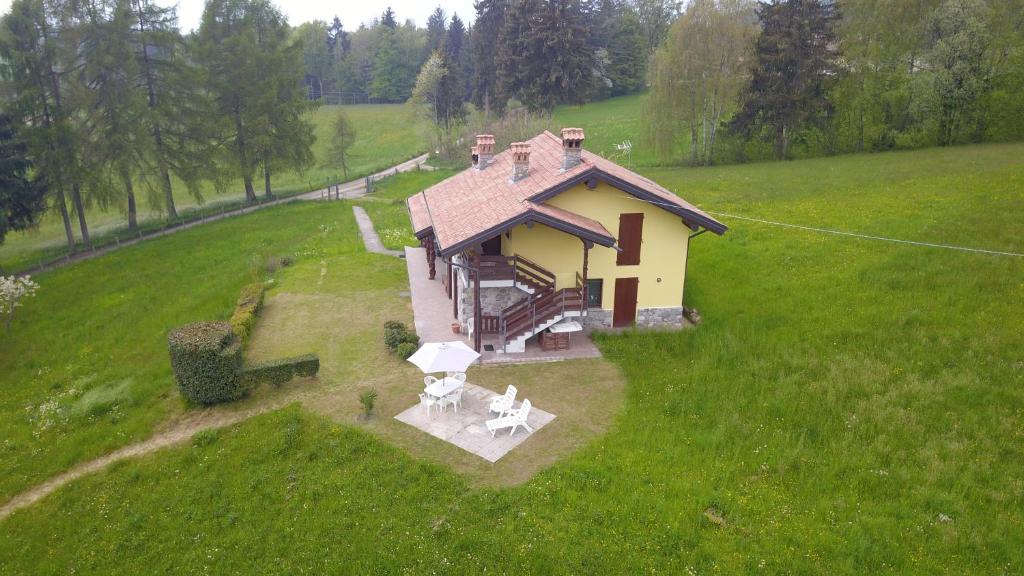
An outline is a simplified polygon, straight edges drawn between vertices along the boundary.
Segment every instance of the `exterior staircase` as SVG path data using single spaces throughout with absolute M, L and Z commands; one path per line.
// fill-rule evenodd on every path
M 576 279 L 576 286 L 572 288 L 555 289 L 554 275 L 535 264 L 530 263 L 535 270 L 521 279 L 517 276 L 514 283 L 529 294 L 527 298 L 503 310 L 498 319 L 498 332 L 503 352 L 512 353 L 525 351 L 526 340 L 566 318 L 582 316 L 585 308 L 584 288 L 585 284 L 581 276 L 577 272 Z

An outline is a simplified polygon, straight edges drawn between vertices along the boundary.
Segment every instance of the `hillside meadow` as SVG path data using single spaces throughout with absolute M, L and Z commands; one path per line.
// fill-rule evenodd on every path
M 272 185 L 275 194 L 285 195 L 324 188 L 328 181 L 337 182 L 346 180 L 339 166 L 323 166 L 323 160 L 329 146 L 333 120 L 341 110 L 348 116 L 357 134 L 356 141 L 350 150 L 351 160 L 348 180 L 355 179 L 384 169 L 422 153 L 426 148 L 413 127 L 415 122 L 407 108 L 401 105 L 369 105 L 321 106 L 310 113 L 310 120 L 314 126 L 316 139 L 313 149 L 317 162 L 303 172 L 292 171 L 273 176 Z M 0 269 L 16 267 L 60 255 L 67 247 L 60 215 L 47 212 L 37 229 L 8 235 L 0 246 Z M 242 181 L 230 180 L 224 190 L 217 190 L 209 185 L 201 186 L 201 201 L 192 196 L 181 182 L 176 180 L 174 189 L 176 206 L 181 216 L 201 207 L 209 209 L 221 205 L 241 202 L 245 198 Z M 121 200 L 106 208 L 94 205 L 86 210 L 91 235 L 98 237 L 126 227 L 125 200 Z M 147 201 L 145 189 L 139 189 L 137 193 L 140 223 L 163 216 L 162 206 L 154 207 Z M 258 195 L 263 196 L 263 181 L 261 173 L 254 184 Z M 75 221 L 76 240 L 82 241 Z
M 906 245 L 785 228 L 720 216 L 732 229 L 722 238 L 706 233 L 692 241 L 685 303 L 700 310 L 704 324 L 681 332 L 630 331 L 597 337 L 606 365 L 566 365 L 543 383 L 554 396 L 564 384 L 597 383 L 604 373 L 625 377 L 622 405 L 608 418 L 609 431 L 532 477 L 507 484 L 479 481 L 437 440 L 414 445 L 336 415 L 348 396 L 326 406 L 294 405 L 80 479 L 0 522 L 0 565 L 10 574 L 181 572 L 242 573 L 643 573 L 1010 574 L 1024 572 L 1024 362 L 1024 258 Z M 0 336 L 2 464 L 2 500 L 71 465 L 144 436 L 191 409 L 181 404 L 171 382 L 164 337 L 171 325 L 206 318 L 226 318 L 240 285 L 269 272 L 259 266 L 270 255 L 294 255 L 296 264 L 271 273 L 279 295 L 294 291 L 330 298 L 329 314 L 309 308 L 291 322 L 321 336 L 357 325 L 371 335 L 371 318 L 408 316 L 402 262 L 362 253 L 348 202 L 288 205 L 187 231 L 40 276 L 41 294 L 18 313 L 12 334 Z M 1019 253 L 1024 251 L 1024 144 L 1005 144 L 700 169 L 643 169 L 644 173 L 706 210 L 820 228 Z M 376 350 L 361 356 L 347 338 L 320 381 L 298 385 L 332 387 L 359 374 L 374 378 L 408 369 Z M 381 187 L 375 216 L 395 227 L 404 209 L 395 199 L 445 176 L 445 172 L 402 175 Z M 538 366 L 486 379 L 525 378 Z M 263 342 L 291 346 L 283 332 Z

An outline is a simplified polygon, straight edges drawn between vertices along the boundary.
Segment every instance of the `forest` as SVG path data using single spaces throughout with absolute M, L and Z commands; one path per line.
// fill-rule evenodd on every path
M 0 171 L 0 243 L 7 232 L 32 228 L 47 210 L 60 216 L 69 249 L 90 241 L 87 207 L 123 206 L 128 229 L 136 227 L 139 201 L 173 218 L 177 212 L 172 190 L 179 186 L 201 199 L 203 190 L 242 184 L 247 201 L 274 197 L 274 175 L 306 169 L 316 162 L 310 111 L 323 104 L 402 103 L 430 129 L 423 142 L 450 162 L 465 161 L 458 145 L 470 133 L 510 117 L 550 119 L 553 108 L 642 92 L 642 132 L 635 137 L 653 147 L 665 165 L 708 165 L 1024 138 L 1024 5 L 1015 0 L 923 0 L 915 3 L 878 0 L 695 0 L 685 3 L 666 0 L 478 0 L 472 15 L 447 14 L 440 5 L 422 27 L 387 8 L 378 18 L 347 31 L 338 17 L 292 25 L 269 0 L 208 0 L 198 30 L 182 32 L 174 8 L 149 0 L 16 0 L 0 25 Z M 331 157 L 347 173 L 345 150 L 355 136 L 343 115 L 332 132 Z

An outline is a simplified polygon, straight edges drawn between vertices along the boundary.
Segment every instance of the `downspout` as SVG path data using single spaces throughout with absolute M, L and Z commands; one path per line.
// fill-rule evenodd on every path
M 684 283 L 683 292 L 681 300 L 681 306 L 685 309 L 685 292 L 687 280 L 688 270 L 689 250 L 690 240 L 708 231 L 705 227 L 687 236 L 686 247 L 686 251 L 684 259 Z

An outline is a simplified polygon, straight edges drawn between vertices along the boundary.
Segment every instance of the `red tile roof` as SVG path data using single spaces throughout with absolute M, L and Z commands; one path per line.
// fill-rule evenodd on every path
M 444 255 L 459 250 L 483 236 L 493 236 L 518 223 L 538 217 L 547 223 L 553 221 L 592 237 L 587 239 L 610 246 L 615 239 L 598 221 L 542 203 L 548 198 L 580 182 L 592 178 L 605 181 L 633 195 L 676 213 L 693 226 L 703 226 L 720 234 L 727 229 L 724 225 L 654 182 L 597 155 L 583 150 L 580 164 L 568 170 L 562 168 L 563 152 L 561 139 L 547 131 L 527 141 L 530 151 L 529 175 L 518 181 L 512 182 L 512 154 L 509 149 L 496 154 L 484 169 L 469 168 L 409 198 L 408 205 L 415 233 L 422 238 L 432 231 Z

